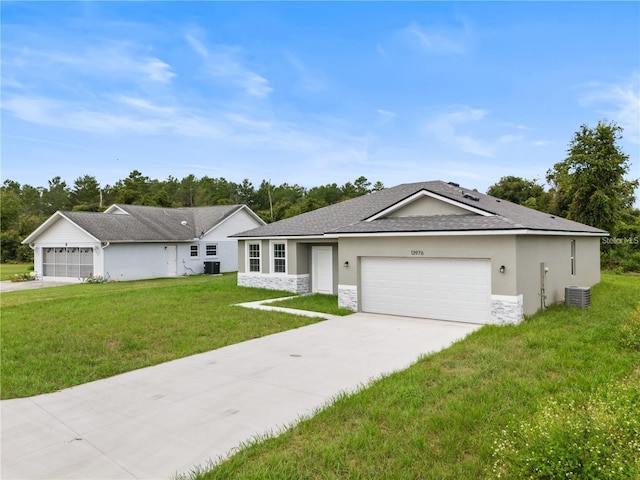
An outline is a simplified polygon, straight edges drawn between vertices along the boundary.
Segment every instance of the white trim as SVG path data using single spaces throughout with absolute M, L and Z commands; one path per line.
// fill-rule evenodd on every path
M 337 239 L 343 237 L 360 237 L 383 236 L 455 236 L 484 235 L 543 235 L 593 237 L 605 237 L 610 235 L 606 232 L 600 233 L 545 230 L 515 229 L 503 229 L 499 230 L 464 230 L 458 231 L 454 230 L 432 231 L 369 232 L 345 233 L 327 233 L 323 235 L 307 236 L 281 236 L 231 237 L 240 240 L 248 241 L 271 240 L 285 239 L 288 240 L 316 240 Z
M 609 235 L 600 233 L 558 231 L 536 230 L 521 229 L 512 230 L 472 230 L 456 231 L 452 230 L 428 232 L 422 231 L 382 232 L 339 233 L 326 235 L 324 238 L 359 237 L 396 237 L 419 236 L 468 236 L 501 235 L 536 235 L 545 236 L 549 235 L 558 236 L 602 237 Z
M 277 240 L 281 239 L 290 240 L 321 240 L 327 238 L 326 234 L 314 235 L 316 234 L 312 235 L 276 235 L 254 236 L 246 236 L 230 235 L 229 238 L 234 238 L 238 240 L 250 241 L 267 240 Z
M 118 205 L 114 204 L 108 208 L 103 212 L 101 213 L 116 214 L 120 214 L 131 215 L 127 211 Z M 119 213 L 114 213 L 114 209 L 119 211 Z
M 262 274 L 263 268 L 263 250 L 261 241 L 246 241 L 245 244 L 245 274 Z M 250 245 L 259 245 L 259 250 L 260 256 L 258 257 L 259 261 L 259 271 L 250 271 L 250 261 L 252 257 L 249 256 L 250 250 Z
M 364 220 L 369 222 L 385 216 L 413 202 L 420 197 L 427 196 L 443 202 L 483 216 L 495 216 L 494 214 L 452 199 L 425 190 L 421 190 L 397 203 Z
M 311 289 L 312 293 L 334 294 L 334 275 L 333 266 L 334 254 L 332 245 L 313 245 L 311 248 Z M 329 251 L 329 275 L 323 277 L 320 273 L 320 265 L 328 266 L 319 261 L 318 253 L 322 251 Z M 323 282 L 328 280 L 330 285 L 327 291 L 319 288 L 320 280 L 321 278 Z
M 216 258 L 219 256 L 218 253 L 218 242 L 203 242 L 205 247 L 204 252 L 205 258 Z M 207 251 L 209 246 L 214 246 L 215 248 L 216 253 L 213 255 L 209 255 Z
M 270 240 L 269 245 L 270 271 L 271 274 L 276 275 L 288 275 L 288 263 L 289 265 L 288 256 L 288 244 L 287 239 L 278 240 L 276 239 L 274 240 Z M 275 272 L 275 262 L 276 258 L 274 254 L 274 244 L 284 244 L 285 250 L 284 249 L 285 257 L 284 255 L 285 267 L 285 272 Z M 278 257 L 279 259 L 282 257 Z
M 58 211 L 53 214 L 42 224 L 33 232 L 26 238 L 20 243 L 27 244 L 34 243 L 34 240 L 56 222 L 58 218 L 64 219 L 68 222 L 73 226 L 92 239 L 96 242 L 100 242 L 100 240 L 91 234 L 64 215 L 61 211 Z

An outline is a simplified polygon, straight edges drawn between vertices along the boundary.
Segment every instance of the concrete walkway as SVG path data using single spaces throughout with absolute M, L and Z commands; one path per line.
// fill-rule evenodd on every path
M 278 432 L 330 402 L 339 392 L 356 390 L 382 375 L 408 367 L 424 354 L 442 349 L 476 329 L 479 325 L 425 320 L 358 313 L 347 317 L 337 317 L 312 325 L 146 368 L 50 394 L 0 402 L 2 459 L 0 475 L 2 479 L 165 479 L 188 472 L 195 466 L 227 456 L 241 443 L 263 434 Z

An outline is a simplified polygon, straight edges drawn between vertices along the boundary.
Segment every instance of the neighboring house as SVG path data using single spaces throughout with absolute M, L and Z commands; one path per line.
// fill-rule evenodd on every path
M 238 285 L 257 286 L 301 293 L 312 292 L 337 294 L 339 305 L 357 311 L 479 323 L 517 323 L 543 306 L 563 301 L 565 287 L 576 285 L 590 287 L 600 281 L 600 241 L 607 232 L 466 189 L 452 183 L 433 181 L 400 185 L 306 213 L 235 235 L 239 240 Z
M 101 213 L 93 212 L 57 211 L 21 243 L 31 245 L 34 251 L 34 269 L 38 278 L 45 280 L 81 280 L 91 276 L 117 281 L 176 276 L 204 273 L 206 262 L 220 262 L 208 264 L 208 273 L 213 273 L 215 267 L 219 267 L 220 272 L 237 271 L 237 240 L 228 236 L 266 224 L 245 205 L 237 205 L 183 208 L 170 208 L 116 204 Z

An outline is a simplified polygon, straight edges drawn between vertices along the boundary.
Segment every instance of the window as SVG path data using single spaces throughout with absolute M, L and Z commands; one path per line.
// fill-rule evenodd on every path
M 286 243 L 279 242 L 277 243 L 272 243 L 273 261 L 273 273 L 286 273 Z
M 197 244 L 195 245 L 191 245 L 190 248 L 190 257 L 198 257 L 199 255 L 199 248 Z
M 261 272 L 261 267 L 260 244 L 258 243 L 248 243 L 248 272 Z
M 207 244 L 206 247 L 206 256 L 209 257 L 213 256 L 217 256 L 217 244 Z
M 571 275 L 576 275 L 576 244 L 575 240 L 571 240 L 570 245 L 570 259 Z

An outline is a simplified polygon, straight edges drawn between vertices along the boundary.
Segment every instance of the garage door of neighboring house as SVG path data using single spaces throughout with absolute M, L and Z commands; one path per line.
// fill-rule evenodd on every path
M 476 323 L 489 323 L 491 315 L 491 280 L 490 261 L 486 259 L 397 258 L 383 257 L 363 257 L 361 261 L 361 309 L 365 312 Z
M 43 247 L 42 251 L 43 273 L 43 277 L 72 278 L 81 279 L 89 276 L 93 274 L 94 267 L 93 262 L 93 249 L 89 247 Z

